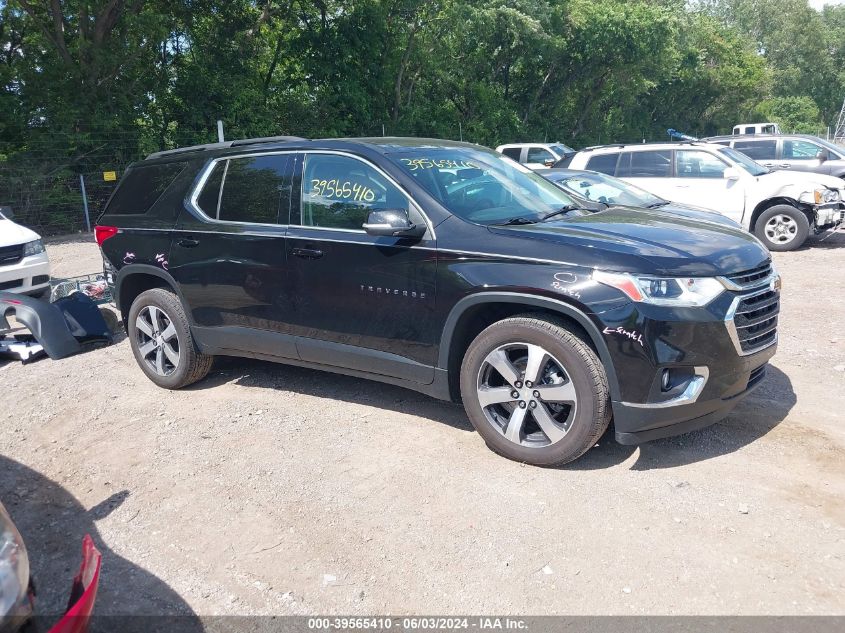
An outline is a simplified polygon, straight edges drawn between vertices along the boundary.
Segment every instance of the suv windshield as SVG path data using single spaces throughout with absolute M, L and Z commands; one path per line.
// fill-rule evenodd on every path
M 665 200 L 632 185 L 612 177 L 603 174 L 586 172 L 578 174 L 554 172 L 544 174 L 548 179 L 558 183 L 567 190 L 591 201 L 613 205 L 624 205 L 640 207 L 654 207 L 666 204 Z
M 396 163 L 451 212 L 460 217 L 479 224 L 495 224 L 539 221 L 551 213 L 570 207 L 577 207 L 574 200 L 553 184 L 524 167 L 493 152 L 460 147 L 443 147 L 439 148 L 421 148 L 388 154 L 389 158 Z
M 769 170 L 765 168 L 744 154 L 733 149 L 724 147 L 717 150 L 720 153 L 726 156 L 735 163 L 737 163 L 753 176 L 759 176 L 769 173 Z

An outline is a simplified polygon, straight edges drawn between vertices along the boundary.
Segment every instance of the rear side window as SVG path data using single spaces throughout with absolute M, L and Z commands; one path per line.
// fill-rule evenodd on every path
M 672 170 L 671 159 L 671 150 L 649 150 L 651 151 L 622 152 L 616 176 L 621 177 L 641 177 L 664 178 L 671 177 Z
M 229 159 L 216 164 L 197 199 L 197 205 L 207 216 L 221 221 L 264 224 L 278 224 L 280 207 L 284 209 L 285 222 L 290 201 L 290 168 L 291 154 L 281 154 Z
M 175 162 L 155 165 L 138 165 L 130 169 L 114 194 L 105 213 L 112 215 L 144 214 L 148 212 L 186 166 L 186 162 Z
M 755 160 L 774 160 L 776 157 L 776 140 L 763 140 L 759 141 L 736 141 L 733 148 L 740 152 Z
M 516 147 L 514 148 L 507 148 L 503 149 L 502 153 L 506 156 L 518 162 L 519 162 L 521 153 L 521 148 Z
M 603 154 L 592 156 L 588 161 L 585 169 L 602 173 L 613 176 L 616 170 L 617 161 L 619 157 L 619 153 L 613 153 L 609 154 Z

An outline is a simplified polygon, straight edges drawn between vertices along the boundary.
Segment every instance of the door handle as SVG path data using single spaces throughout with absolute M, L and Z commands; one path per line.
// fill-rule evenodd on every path
M 177 241 L 177 245 L 187 248 L 191 248 L 195 247 L 199 245 L 199 241 L 195 239 L 191 238 L 182 238 Z
M 780 167 L 786 169 L 790 168 L 792 166 L 789 164 L 781 164 Z
M 291 252 L 296 256 L 305 259 L 319 259 L 324 255 L 322 250 L 306 248 L 293 248 Z

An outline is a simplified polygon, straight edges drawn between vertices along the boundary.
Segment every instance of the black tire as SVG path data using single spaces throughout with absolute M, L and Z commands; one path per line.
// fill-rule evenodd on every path
M 549 317 L 529 314 L 508 318 L 493 324 L 480 333 L 471 343 L 463 360 L 460 379 L 462 400 L 471 423 L 493 451 L 513 460 L 539 466 L 558 465 L 573 461 L 590 449 L 605 432 L 611 419 L 610 399 L 606 372 L 595 352 L 580 338 L 571 332 L 562 321 Z M 564 384 L 574 387 L 576 402 L 574 412 L 564 407 L 558 415 L 568 416 L 570 426 L 560 440 L 552 441 L 551 436 L 540 432 L 540 437 L 552 442 L 546 445 L 536 444 L 530 446 L 531 438 L 527 436 L 519 444 L 508 439 L 500 428 L 488 416 L 498 417 L 497 411 L 506 415 L 507 411 L 496 407 L 510 407 L 510 404 L 488 406 L 486 413 L 479 400 L 479 389 L 490 355 L 512 344 L 517 355 L 522 342 L 541 348 L 551 356 L 552 367 L 559 366 L 568 377 Z M 541 427 L 533 416 L 538 409 L 529 409 L 525 419 L 526 435 L 533 422 L 535 430 Z M 511 382 L 503 382 L 503 387 L 510 388 Z M 555 385 L 541 384 L 541 388 Z M 539 435 L 536 430 L 531 436 Z
M 773 206 L 767 209 L 757 218 L 754 228 L 754 235 L 763 242 L 770 251 L 781 252 L 794 250 L 803 245 L 809 234 L 810 227 L 808 218 L 802 211 L 789 205 L 782 204 Z M 786 233 L 772 237 L 770 233 L 773 227 L 766 227 L 771 222 L 775 222 L 777 217 L 788 217 L 791 221 L 783 225 L 789 229 Z
M 141 293 L 132 303 L 126 325 L 127 333 L 132 351 L 139 366 L 151 381 L 161 387 L 169 389 L 179 389 L 204 378 L 209 371 L 213 362 L 213 356 L 205 355 L 198 351 L 190 331 L 189 322 L 179 298 L 172 291 L 156 288 Z M 137 325 L 139 314 L 152 307 L 163 312 L 175 330 L 175 337 L 178 342 L 178 362 L 167 375 L 158 374 L 150 365 L 141 352 L 141 339 L 146 337 Z

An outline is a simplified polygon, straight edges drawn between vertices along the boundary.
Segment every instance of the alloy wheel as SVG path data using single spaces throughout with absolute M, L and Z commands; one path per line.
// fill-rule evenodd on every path
M 772 243 L 781 244 L 786 244 L 794 240 L 798 232 L 798 225 L 795 219 L 785 214 L 778 214 L 771 217 L 767 222 L 764 228 L 765 233 L 767 237 Z
M 152 371 L 161 376 L 168 376 L 175 372 L 179 365 L 179 343 L 174 324 L 168 315 L 159 307 L 150 305 L 141 309 L 135 321 L 138 349 L 143 360 Z
M 511 442 L 525 447 L 540 447 L 552 445 L 562 440 L 571 428 L 577 410 L 577 396 L 573 382 L 561 362 L 539 345 L 519 342 L 501 346 L 490 352 L 481 364 L 477 380 L 477 394 L 480 405 L 489 424 Z

